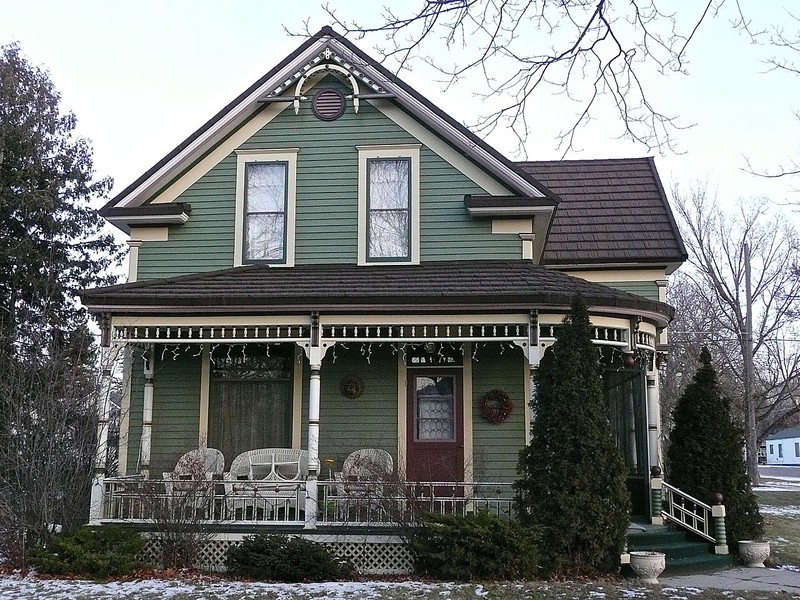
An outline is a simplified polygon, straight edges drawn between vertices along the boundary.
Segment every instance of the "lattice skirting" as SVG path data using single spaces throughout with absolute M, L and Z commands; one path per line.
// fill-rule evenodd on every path
M 412 572 L 413 566 L 411 554 L 408 548 L 399 536 L 382 535 L 329 535 L 309 534 L 302 537 L 323 545 L 331 551 L 336 557 L 349 560 L 360 574 L 407 574 Z M 224 571 L 224 561 L 227 550 L 231 545 L 239 543 L 244 536 L 239 534 L 220 534 L 203 544 L 195 565 L 197 568 L 214 571 Z M 155 537 L 149 537 L 146 545 L 137 558 L 142 562 L 153 565 L 159 565 L 161 561 L 160 541 Z

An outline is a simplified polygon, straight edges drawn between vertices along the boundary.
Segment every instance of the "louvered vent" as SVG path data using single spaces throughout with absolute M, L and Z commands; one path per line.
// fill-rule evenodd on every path
M 321 120 L 330 121 L 337 119 L 343 114 L 345 107 L 345 100 L 342 94 L 333 89 L 323 89 L 314 96 L 312 103 L 312 110 L 315 116 Z

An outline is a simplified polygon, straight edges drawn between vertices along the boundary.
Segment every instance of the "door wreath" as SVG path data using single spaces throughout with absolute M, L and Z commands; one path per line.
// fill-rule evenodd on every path
M 504 390 L 498 389 L 492 389 L 481 396 L 479 409 L 482 417 L 488 422 L 494 424 L 498 424 L 504 422 L 509 416 L 513 410 L 514 405 L 509 396 Z

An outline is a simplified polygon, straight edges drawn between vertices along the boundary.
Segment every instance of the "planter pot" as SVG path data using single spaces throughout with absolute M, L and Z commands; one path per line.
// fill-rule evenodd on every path
M 740 559 L 749 567 L 764 568 L 764 561 L 769 557 L 770 551 L 769 542 L 761 541 L 754 541 L 746 540 L 738 542 L 738 550 Z
M 630 553 L 630 565 L 632 569 L 641 580 L 645 583 L 654 584 L 658 583 L 657 577 L 665 570 L 665 554 L 660 552 L 638 551 L 634 551 Z

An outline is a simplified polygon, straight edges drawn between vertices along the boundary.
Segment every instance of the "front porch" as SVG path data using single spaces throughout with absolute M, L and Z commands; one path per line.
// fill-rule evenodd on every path
M 424 514 L 466 515 L 484 511 L 504 519 L 512 519 L 513 484 L 506 482 L 417 482 L 358 481 L 353 490 L 343 490 L 341 482 L 326 480 L 296 482 L 293 494 L 276 496 L 273 483 L 262 481 L 247 481 L 248 495 L 230 493 L 221 481 L 195 480 L 182 490 L 168 492 L 164 481 L 137 477 L 105 478 L 101 523 L 148 525 L 158 519 L 173 519 L 205 526 L 224 526 L 230 530 L 256 530 L 263 527 L 315 529 L 319 527 L 387 527 L 395 529 L 414 524 Z
M 248 482 L 252 495 L 230 497 L 222 480 L 184 482 L 183 490 L 168 492 L 168 482 L 138 477 L 105 478 L 101 524 L 135 527 L 143 532 L 149 540 L 140 559 L 151 564 L 160 564 L 159 532 L 170 527 L 203 532 L 204 542 L 197 556 L 195 566 L 208 570 L 220 570 L 229 547 L 251 534 L 263 532 L 297 535 L 326 546 L 337 557 L 350 561 L 359 573 L 379 575 L 407 574 L 413 571 L 413 561 L 403 533 L 424 514 L 464 515 L 485 511 L 505 519 L 512 518 L 513 488 L 508 482 L 438 482 L 362 481 L 352 490 L 343 491 L 341 482 L 330 480 L 296 482 L 293 495 L 274 498 L 274 487 L 265 482 Z

